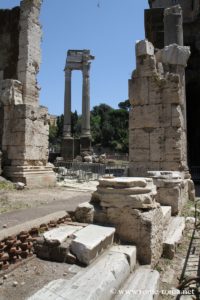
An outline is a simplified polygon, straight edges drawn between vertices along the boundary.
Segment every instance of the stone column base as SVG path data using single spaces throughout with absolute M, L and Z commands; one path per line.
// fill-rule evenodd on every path
M 66 137 L 68 138 L 64 138 L 62 141 L 61 151 L 61 155 L 65 161 L 73 161 L 74 157 L 74 138 L 70 137 Z
M 189 174 L 190 173 L 186 174 L 188 178 L 185 179 L 185 173 L 178 172 L 172 171 L 149 171 L 148 174 L 153 180 L 154 184 L 156 185 L 157 189 L 156 201 L 165 206 L 171 206 L 172 210 L 172 215 L 176 215 L 181 213 L 183 207 L 187 202 L 188 200 L 195 201 L 195 194 L 194 183 L 190 178 Z
M 96 191 L 92 194 L 91 204 L 94 204 L 94 222 L 99 224 L 115 226 L 116 231 L 116 235 L 121 242 L 137 245 L 137 259 L 142 264 L 149 264 L 155 267 L 162 253 L 163 231 L 163 214 L 159 204 L 155 201 L 156 193 L 156 188 L 151 178 L 140 178 L 127 177 L 116 178 L 118 177 L 109 179 L 105 178 L 99 180 L 99 184 Z
M 81 153 L 85 152 L 89 152 L 87 153 L 92 154 L 91 140 L 91 136 L 81 136 L 80 139 L 80 151 Z
M 51 166 L 8 166 L 3 168 L 3 175 L 8 179 L 14 182 L 22 182 L 28 186 L 29 187 L 51 187 L 56 185 L 56 175 Z

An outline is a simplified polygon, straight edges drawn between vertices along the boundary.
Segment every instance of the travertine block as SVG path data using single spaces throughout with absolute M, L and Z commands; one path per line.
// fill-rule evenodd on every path
M 185 218 L 183 217 L 173 217 L 168 227 L 166 232 L 164 233 L 163 248 L 163 255 L 164 257 L 169 259 L 173 259 L 176 249 L 182 238 L 183 233 L 185 226 Z
M 156 201 L 163 205 L 171 206 L 172 210 L 172 215 L 174 215 L 178 214 L 181 210 L 183 206 L 189 198 L 188 191 L 188 181 L 184 180 L 183 176 L 180 172 L 166 171 L 157 171 L 155 172 L 148 172 L 148 173 L 153 179 L 155 186 L 156 184 L 157 190 Z
M 160 127 L 164 128 L 169 127 L 172 125 L 171 114 L 172 114 L 171 105 L 172 104 L 163 104 L 162 107 L 162 113 L 160 119 Z
M 112 245 L 115 231 L 115 229 L 110 227 L 106 227 L 94 225 L 88 225 L 88 226 L 84 228 L 79 231 L 74 233 L 74 238 L 71 243 L 70 248 L 71 252 L 75 255 L 81 263 L 88 265 L 105 249 L 109 246 Z
M 182 104 L 184 103 L 184 99 L 182 96 L 181 91 L 181 87 L 180 78 L 178 74 L 171 73 L 167 73 L 165 77 L 165 84 L 163 84 L 161 91 L 161 95 L 162 101 L 163 103 Z
M 138 258 L 141 263 L 154 265 L 158 260 L 162 251 L 162 237 L 163 215 L 158 203 L 155 202 L 156 192 L 152 179 L 148 178 L 134 178 L 131 177 L 127 178 L 117 178 L 100 180 L 97 190 L 92 196 L 91 202 L 98 205 L 104 212 L 103 222 L 110 224 L 115 226 L 117 235 L 121 241 L 136 244 L 138 251 Z
M 157 162 L 147 161 L 139 162 L 135 161 L 132 159 L 129 164 L 129 175 L 132 176 L 142 176 L 140 177 L 146 176 L 147 172 L 147 171 L 152 170 L 156 170 L 154 169 L 160 170 L 162 162 Z
M 164 155 L 164 128 L 155 128 L 150 134 L 150 160 L 153 161 L 160 161 L 164 160 L 163 153 Z
M 179 128 L 174 128 L 170 127 L 165 129 L 165 160 L 168 161 L 181 161 L 182 159 L 182 145 L 181 141 L 182 137 L 182 130 Z
M 146 94 L 147 92 L 149 96 L 149 104 L 160 104 L 162 103 L 162 99 L 161 97 L 162 91 L 161 87 L 164 85 L 163 81 L 165 80 L 161 79 L 159 75 L 156 76 L 148 78 L 148 86 L 146 90 Z
M 180 105 L 172 105 L 171 108 L 172 117 L 171 115 L 172 126 L 175 127 L 180 128 L 178 127 L 184 128 L 184 123 L 183 108 L 182 109 Z
M 130 81 L 129 79 L 129 100 L 132 105 L 141 105 L 148 104 L 149 99 L 148 90 L 149 79 L 144 77 L 144 78 L 133 77 Z
M 146 149 L 149 149 L 149 134 L 151 134 L 143 129 L 135 129 L 130 131 L 129 142 L 131 146 L 132 150 L 134 148 Z
M 130 154 L 129 155 L 131 160 L 138 162 L 149 161 L 150 161 L 150 153 L 149 149 L 143 149 L 131 148 Z
M 136 106 L 134 108 L 131 123 L 132 121 L 132 128 L 136 128 L 134 129 L 141 128 L 155 128 L 160 127 L 160 120 L 162 116 L 162 105 L 160 104 L 156 105 L 152 105 Z
M 136 42 L 136 56 L 141 56 L 150 55 L 150 56 L 154 55 L 154 47 L 152 43 L 147 40 L 141 40 Z
M 149 77 L 156 76 L 157 72 L 155 56 L 139 56 L 138 58 L 137 56 L 136 62 L 137 68 L 136 73 L 136 77 Z
M 137 248 L 137 258 L 141 264 L 148 264 L 155 265 L 160 257 L 162 252 L 163 226 L 163 216 L 161 208 L 156 208 L 145 212 L 135 209 L 125 208 L 107 208 L 107 218 L 110 224 L 113 224 L 116 228 L 116 232 L 122 242 L 130 242 L 135 244 Z
M 162 62 L 165 64 L 180 65 L 184 67 L 188 66 L 187 65 L 187 62 L 189 58 L 190 54 L 190 47 L 182 46 L 180 46 L 176 44 L 172 44 L 168 46 L 165 46 L 163 50 L 162 51 Z
M 67 238 L 71 236 L 77 231 L 83 228 L 81 226 L 65 225 L 64 225 L 59 227 L 48 231 L 43 234 L 43 237 L 46 243 L 53 244 L 51 245 L 55 244 L 59 245 L 67 240 Z
M 94 208 L 90 203 L 86 202 L 85 202 L 78 205 L 75 211 L 75 217 L 78 222 L 85 223 L 93 223 L 94 215 Z

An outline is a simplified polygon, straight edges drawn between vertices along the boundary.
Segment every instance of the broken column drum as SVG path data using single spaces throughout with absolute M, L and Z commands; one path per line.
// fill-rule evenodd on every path
M 148 264 L 155 265 L 158 261 L 162 253 L 163 225 L 163 217 L 160 204 L 155 201 L 156 193 L 156 188 L 151 178 L 123 177 L 125 178 L 116 178 L 110 179 L 104 178 L 99 180 L 99 184 L 96 191 L 92 194 L 91 204 L 93 204 L 95 209 L 94 216 L 94 222 L 100 224 L 106 225 L 105 224 L 114 226 L 116 230 L 116 234 L 121 242 L 133 244 L 137 246 L 137 254 L 139 262 L 143 264 Z
M 66 160 L 72 160 L 74 157 L 75 148 L 74 150 L 74 140 L 71 134 L 71 74 L 73 70 L 81 70 L 83 75 L 82 96 L 82 123 L 81 136 L 80 143 L 81 147 L 80 151 L 82 152 L 86 151 L 91 152 L 91 143 L 90 120 L 90 79 L 89 75 L 90 67 L 90 60 L 94 59 L 94 56 L 90 55 L 90 50 L 68 50 L 66 63 L 65 70 L 65 88 L 64 111 L 64 125 L 63 132 L 62 153 L 62 157 Z

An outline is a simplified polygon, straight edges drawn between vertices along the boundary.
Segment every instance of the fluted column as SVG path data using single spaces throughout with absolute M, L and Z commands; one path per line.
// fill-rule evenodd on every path
M 88 62 L 83 64 L 83 71 L 82 69 L 83 77 L 82 96 L 82 136 L 88 136 L 92 135 L 90 133 L 90 80 L 89 76 L 90 66 L 90 62 L 89 64 Z
M 64 138 L 69 137 L 71 137 L 71 69 L 67 68 L 65 70 L 65 89 L 64 106 L 64 121 L 63 136 Z

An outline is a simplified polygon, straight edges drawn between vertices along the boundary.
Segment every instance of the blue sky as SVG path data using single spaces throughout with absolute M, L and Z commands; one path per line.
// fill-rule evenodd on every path
M 118 103 L 128 98 L 128 81 L 135 66 L 135 53 L 134 49 L 135 41 L 144 38 L 144 9 L 148 7 L 148 0 L 44 0 L 41 12 L 41 22 L 43 29 L 42 54 L 42 62 L 38 77 L 39 85 L 41 86 L 40 103 L 48 107 L 50 113 L 58 115 L 63 113 L 64 101 L 64 74 L 63 70 L 65 64 L 67 49 L 90 49 L 95 58 L 91 65 L 90 82 L 91 108 L 101 103 L 105 103 L 116 108 Z M 73 71 L 72 80 L 72 110 L 76 110 L 81 114 L 82 75 L 80 71 Z M 20 0 L 0 0 L 0 8 L 10 8 L 20 4 Z

